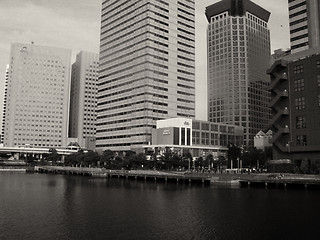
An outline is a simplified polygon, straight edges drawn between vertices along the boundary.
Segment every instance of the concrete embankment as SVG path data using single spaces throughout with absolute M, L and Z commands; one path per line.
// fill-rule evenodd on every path
M 207 185 L 237 187 L 254 187 L 277 188 L 309 188 L 313 189 L 320 188 L 320 175 L 285 174 L 259 173 L 242 174 L 220 173 L 205 173 L 183 172 L 148 170 L 107 170 L 103 168 L 70 167 L 58 166 L 38 166 L 34 168 L 34 172 L 73 175 L 82 175 L 95 177 L 112 178 L 122 178 L 138 180 L 151 181 L 176 182 L 179 183 L 201 183 Z

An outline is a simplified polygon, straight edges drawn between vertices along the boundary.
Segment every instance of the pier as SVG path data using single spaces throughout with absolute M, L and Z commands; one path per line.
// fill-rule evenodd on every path
M 69 175 L 78 175 L 94 177 L 109 178 L 121 178 L 129 180 L 137 180 L 157 182 L 161 182 L 190 183 L 188 184 L 198 183 L 208 185 L 232 186 L 246 188 L 262 188 L 271 189 L 275 188 L 282 189 L 320 189 L 320 175 L 287 174 L 271 174 L 267 173 L 251 174 L 237 174 L 215 173 L 196 173 L 178 172 L 149 170 L 107 170 L 103 168 L 74 167 L 54 166 L 36 166 L 34 171 L 40 173 L 45 173 Z
M 48 166 L 42 166 L 40 167 L 35 167 L 35 172 L 44 173 L 58 174 L 69 175 L 78 175 L 95 177 L 114 178 L 121 178 L 137 180 L 152 181 L 184 183 L 202 183 L 200 184 L 210 185 L 211 178 L 208 176 L 195 176 L 186 174 L 183 172 L 170 172 L 151 170 L 107 170 L 99 168 L 75 167 Z
M 251 187 L 264 188 L 269 189 L 267 188 L 288 189 L 320 189 L 320 177 L 319 175 L 285 174 L 266 174 L 262 175 L 257 175 L 251 178 L 243 178 L 239 179 L 240 187 L 246 187 L 250 188 Z

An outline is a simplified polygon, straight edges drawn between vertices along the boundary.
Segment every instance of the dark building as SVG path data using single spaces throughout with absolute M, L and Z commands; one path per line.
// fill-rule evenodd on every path
M 270 100 L 270 95 L 267 90 L 270 80 L 264 71 L 269 67 L 270 51 L 270 36 L 268 26 L 268 22 L 270 13 L 259 6 L 248 0 L 224 0 L 206 7 L 206 15 L 208 22 L 207 38 L 208 46 L 208 113 L 208 119 L 210 122 L 225 123 L 244 127 L 244 143 L 245 147 L 253 147 L 254 143 L 254 136 L 261 130 L 266 131 L 269 126 L 269 121 L 271 117 L 268 105 Z
M 276 61 L 268 71 L 271 78 L 270 88 L 272 100 L 270 104 L 273 117 L 271 122 L 273 134 L 274 159 L 289 159 L 296 162 L 300 160 L 320 160 L 320 68 L 320 53 L 310 55 L 296 60 L 293 55 L 285 60 L 284 59 Z

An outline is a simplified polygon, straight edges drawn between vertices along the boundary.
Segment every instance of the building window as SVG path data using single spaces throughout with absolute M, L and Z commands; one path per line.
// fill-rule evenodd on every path
M 318 70 L 320 67 L 320 60 L 317 60 L 316 63 Z
M 296 138 L 296 145 L 299 146 L 307 146 L 307 139 L 306 135 L 297 135 Z
M 305 98 L 303 97 L 299 98 L 296 98 L 295 101 L 295 109 L 297 110 L 301 110 L 305 109 Z
M 303 65 L 298 65 L 296 66 L 293 67 L 294 74 L 303 73 Z
M 304 79 L 296 79 L 298 80 L 294 80 L 294 91 L 298 92 L 300 91 L 304 91 L 304 88 L 305 84 L 304 83 Z
M 317 86 L 320 87 L 320 74 L 318 75 L 317 76 Z
M 302 116 L 297 116 L 296 119 L 296 127 L 297 129 L 306 128 L 306 117 Z
M 318 96 L 318 105 L 320 108 L 320 93 Z

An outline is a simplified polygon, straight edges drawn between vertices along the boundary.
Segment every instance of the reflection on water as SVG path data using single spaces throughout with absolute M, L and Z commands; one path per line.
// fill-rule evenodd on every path
M 219 188 L 197 185 L 166 183 L 158 183 L 118 179 L 106 179 L 72 176 L 28 174 L 18 174 L 0 173 L 0 180 L 0 239 L 173 239 L 310 239 L 320 233 L 318 226 L 320 195 L 320 191 L 301 191 L 254 189 Z

